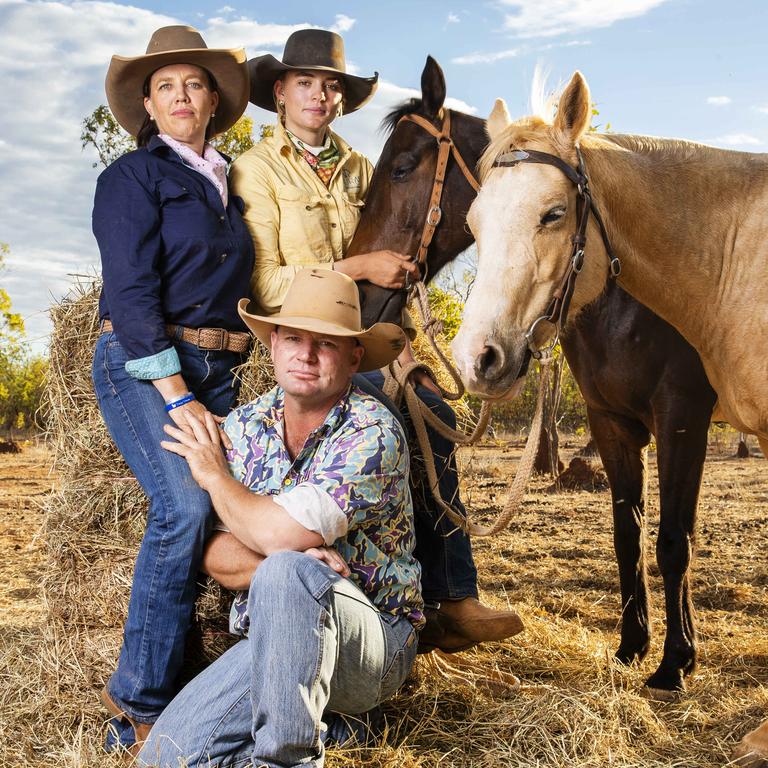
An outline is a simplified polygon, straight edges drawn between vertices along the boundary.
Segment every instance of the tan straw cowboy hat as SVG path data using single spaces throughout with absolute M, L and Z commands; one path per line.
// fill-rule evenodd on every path
M 146 80 L 154 71 L 171 64 L 186 64 L 199 66 L 209 71 L 216 78 L 219 94 L 219 104 L 216 110 L 215 133 L 224 132 L 234 124 L 244 111 L 248 102 L 248 74 L 245 49 L 209 49 L 198 31 L 189 26 L 176 25 L 159 28 L 154 32 L 143 56 L 129 57 L 113 55 L 106 78 L 105 87 L 110 109 L 121 126 L 133 136 L 137 135 L 147 114 L 144 104 L 143 86 Z
M 337 74 L 344 84 L 344 114 L 348 114 L 362 107 L 374 95 L 378 82 L 378 71 L 370 78 L 354 76 L 346 72 L 344 45 L 342 37 L 331 31 L 316 29 L 305 29 L 292 33 L 285 44 L 282 62 L 270 54 L 257 57 L 248 62 L 251 82 L 250 91 L 250 101 L 257 106 L 270 111 L 277 112 L 272 88 L 275 82 L 287 70 L 302 71 L 320 70 Z
M 356 338 L 365 350 L 359 367 L 360 371 L 374 370 L 386 366 L 395 359 L 405 346 L 405 333 L 396 325 L 388 323 L 378 323 L 366 330 L 362 328 L 358 289 L 356 283 L 347 275 L 327 269 L 306 268 L 297 273 L 287 293 L 279 313 L 269 316 L 251 315 L 246 309 L 250 299 L 241 299 L 238 304 L 239 315 L 254 334 L 267 348 L 271 348 L 271 333 L 278 325 L 332 336 Z

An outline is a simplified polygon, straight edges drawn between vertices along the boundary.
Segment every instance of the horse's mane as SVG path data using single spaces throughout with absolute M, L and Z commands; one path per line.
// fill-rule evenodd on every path
M 586 133 L 579 142 L 584 148 L 614 146 L 634 153 L 646 155 L 651 154 L 663 159 L 671 167 L 701 158 L 702 149 L 712 150 L 698 143 L 684 140 L 661 138 L 643 135 Z M 568 149 L 558 131 L 554 130 L 551 121 L 545 120 L 538 116 L 529 116 L 514 122 L 489 143 L 478 164 L 479 178 L 482 183 L 500 155 L 525 146 L 536 148 L 537 143 L 541 144 L 543 140 L 551 142 L 557 151 L 564 152 Z
M 428 118 L 428 116 L 424 110 L 422 98 L 411 98 L 394 107 L 383 119 L 381 123 L 381 129 L 387 135 L 393 132 L 400 119 L 406 115 L 413 114 L 421 114 Z

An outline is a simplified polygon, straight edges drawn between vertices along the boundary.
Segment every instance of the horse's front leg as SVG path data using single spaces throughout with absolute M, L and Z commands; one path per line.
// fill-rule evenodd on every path
M 685 689 L 684 677 L 692 672 L 695 667 L 697 655 L 697 641 L 689 578 L 689 571 L 695 538 L 695 526 L 698 497 L 707 445 L 707 435 L 712 406 L 688 400 L 666 408 L 657 422 L 658 469 L 660 492 L 660 522 L 656 550 L 657 561 L 664 583 L 667 629 L 662 660 L 658 668 L 645 683 L 648 688 L 669 691 L 681 691 Z
M 621 642 L 615 657 L 624 664 L 643 659 L 649 650 L 651 631 L 648 609 L 647 581 L 644 550 L 646 485 L 645 472 L 645 450 L 651 435 L 640 422 L 587 407 L 591 430 L 608 477 L 611 489 L 614 531 L 614 547 L 618 564 L 622 605 Z

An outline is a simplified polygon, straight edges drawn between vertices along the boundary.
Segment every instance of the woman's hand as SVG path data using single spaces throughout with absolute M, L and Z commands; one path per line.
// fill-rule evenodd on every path
M 177 427 L 188 434 L 193 434 L 191 423 L 188 418 L 191 416 L 204 423 L 206 413 L 210 413 L 201 402 L 192 399 L 190 402 L 169 411 L 168 415 Z M 175 374 L 171 376 L 153 380 L 153 384 L 163 397 L 167 404 L 182 398 L 190 392 L 181 374 Z M 224 448 L 228 450 L 232 448 L 231 442 L 226 434 L 221 430 L 221 440 Z M 211 415 L 215 422 L 220 426 L 226 418 L 212 414 Z
M 419 277 L 419 267 L 407 256 L 388 250 L 381 250 L 346 258 L 334 264 L 334 269 L 344 273 L 355 280 L 366 280 L 380 287 L 391 289 L 401 289 L 406 287 L 406 276 L 410 277 L 408 283 L 416 281 Z

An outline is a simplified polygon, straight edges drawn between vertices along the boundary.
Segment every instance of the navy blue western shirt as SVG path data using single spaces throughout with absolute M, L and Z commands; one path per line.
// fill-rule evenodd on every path
M 243 201 L 230 193 L 226 210 L 218 190 L 208 178 L 186 165 L 175 151 L 155 135 L 147 146 L 122 156 L 101 173 L 97 182 L 93 214 L 93 230 L 100 250 L 103 279 L 99 318 L 111 320 L 114 330 L 129 359 L 125 369 L 136 378 L 159 378 L 180 372 L 178 356 L 164 329 L 167 323 L 193 327 L 217 327 L 232 331 L 247 331 L 237 312 L 237 300 L 250 294 L 250 280 L 254 262 L 252 239 L 241 217 Z

